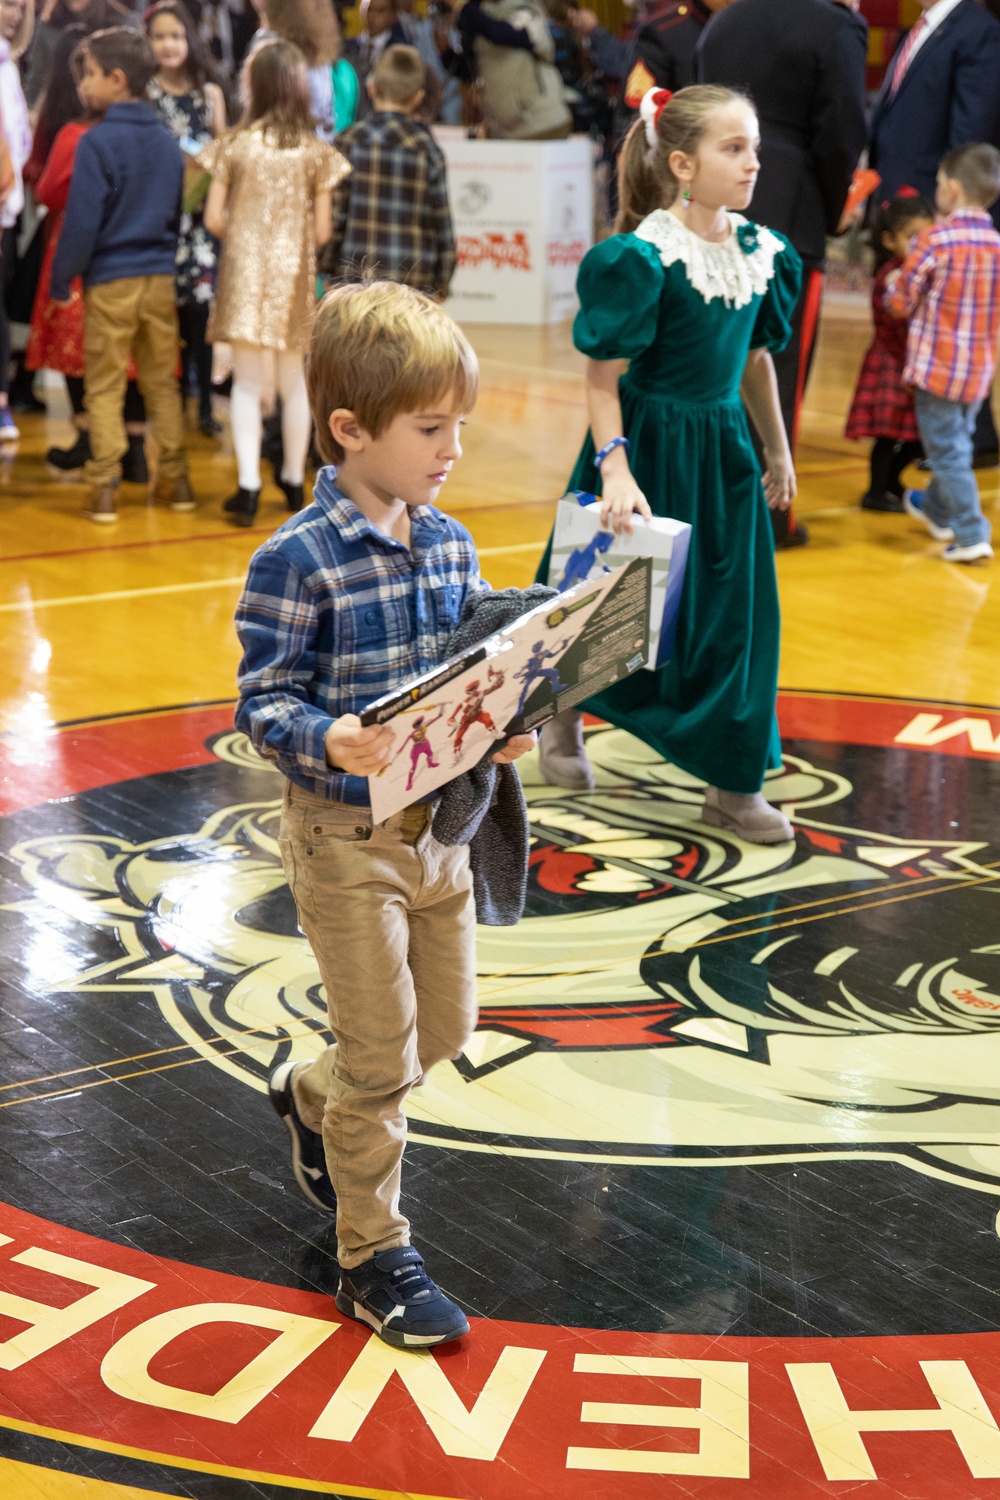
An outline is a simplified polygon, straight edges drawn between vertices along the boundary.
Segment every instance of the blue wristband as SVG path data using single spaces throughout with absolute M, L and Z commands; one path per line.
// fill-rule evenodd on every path
M 630 446 L 629 442 L 624 436 L 619 436 L 608 442 L 595 456 L 593 460 L 594 467 L 600 470 L 602 464 L 606 457 L 616 448 L 622 446 L 627 450 Z

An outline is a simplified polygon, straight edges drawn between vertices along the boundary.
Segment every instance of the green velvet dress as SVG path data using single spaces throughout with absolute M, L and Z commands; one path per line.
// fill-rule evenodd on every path
M 582 706 L 641 738 L 682 769 L 725 791 L 750 794 L 759 790 L 766 770 L 782 764 L 775 712 L 780 626 L 771 526 L 739 387 L 749 349 L 779 351 L 787 342 L 801 278 L 800 258 L 784 238 L 731 213 L 732 233 L 722 245 L 702 241 L 665 209 L 645 219 L 635 233 L 611 237 L 590 250 L 580 267 L 574 342 L 592 360 L 630 360 L 620 385 L 624 435 L 630 440 L 629 467 L 655 513 L 690 522 L 692 537 L 672 661 L 655 673 L 642 669 Z M 568 488 L 600 493 L 600 476 L 593 466 L 594 446 L 589 433 Z M 538 575 L 547 579 L 548 551 Z

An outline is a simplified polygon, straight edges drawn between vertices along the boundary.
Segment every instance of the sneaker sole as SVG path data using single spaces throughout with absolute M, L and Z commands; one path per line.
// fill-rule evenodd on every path
M 453 1341 L 464 1336 L 470 1331 L 468 1321 L 463 1318 L 463 1327 L 442 1334 L 430 1335 L 418 1335 L 398 1332 L 388 1327 L 359 1303 L 338 1290 L 335 1300 L 338 1310 L 348 1317 L 372 1328 L 383 1341 L 397 1348 L 424 1348 Z
M 992 548 L 990 551 L 978 552 L 971 556 L 948 555 L 947 551 L 941 555 L 943 561 L 969 566 L 977 563 L 990 561 L 994 555 Z
M 337 1212 L 316 1195 L 302 1161 L 300 1140 L 290 1110 L 285 1107 L 284 1095 L 290 1074 L 295 1064 L 290 1062 L 280 1066 L 270 1077 L 268 1089 L 271 1105 L 288 1130 L 291 1140 L 293 1174 L 302 1194 L 312 1206 L 328 1216 L 333 1216 Z
M 111 524 L 115 523 L 119 520 L 119 516 L 117 512 L 109 514 L 99 513 L 92 513 L 85 510 L 82 513 L 85 518 L 96 524 Z
M 168 509 L 174 513 L 189 513 L 197 510 L 197 502 L 176 502 L 168 504 Z

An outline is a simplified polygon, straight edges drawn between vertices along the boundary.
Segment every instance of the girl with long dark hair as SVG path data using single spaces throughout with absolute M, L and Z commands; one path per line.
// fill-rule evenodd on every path
M 212 350 L 206 334 L 216 283 L 219 243 L 205 227 L 203 212 L 207 184 L 203 170 L 194 163 L 198 152 L 224 133 L 227 124 L 224 93 L 213 75 L 212 65 L 187 9 L 180 0 L 160 0 L 145 13 L 145 28 L 159 66 L 147 89 L 149 100 L 178 140 L 189 166 L 179 235 L 175 278 L 179 325 L 185 367 L 194 372 L 199 404 L 199 427 L 205 436 L 215 436 L 221 430 L 213 415 L 211 400 Z

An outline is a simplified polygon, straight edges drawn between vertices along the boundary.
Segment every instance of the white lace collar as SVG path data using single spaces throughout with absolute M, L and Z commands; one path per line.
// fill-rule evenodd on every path
M 707 303 L 721 297 L 726 305 L 736 309 L 746 306 L 754 296 L 763 295 L 774 274 L 774 257 L 785 249 L 783 242 L 767 228 L 752 223 L 738 213 L 727 212 L 732 232 L 723 242 L 707 241 L 692 232 L 670 210 L 658 209 L 647 216 L 634 231 L 635 236 L 655 246 L 665 267 L 679 261 L 684 265 L 689 282 Z

